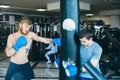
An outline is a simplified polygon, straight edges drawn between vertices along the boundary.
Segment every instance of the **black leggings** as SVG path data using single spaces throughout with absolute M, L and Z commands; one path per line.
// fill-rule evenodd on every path
M 34 79 L 34 75 L 33 70 L 30 65 L 29 62 L 24 64 L 16 64 L 12 62 L 10 62 L 7 72 L 5 78 L 5 80 L 19 80 L 21 77 L 22 79 L 23 80 L 27 80 Z M 17 79 L 17 78 L 18 78 L 19 79 Z

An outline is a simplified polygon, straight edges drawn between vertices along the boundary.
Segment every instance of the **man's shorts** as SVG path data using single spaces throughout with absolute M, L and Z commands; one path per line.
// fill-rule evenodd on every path
M 12 62 L 10 62 L 6 75 L 5 80 L 20 80 L 15 78 L 19 78 L 17 77 L 21 78 L 19 77 L 24 78 L 21 80 L 27 80 L 34 79 L 34 75 L 33 70 L 30 65 L 29 62 L 28 62 L 24 64 L 16 64 Z

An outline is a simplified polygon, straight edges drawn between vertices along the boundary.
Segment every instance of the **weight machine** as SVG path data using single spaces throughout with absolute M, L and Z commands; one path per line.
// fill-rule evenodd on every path
M 120 54 L 120 46 L 118 38 L 117 39 L 118 35 L 116 34 L 120 33 L 119 30 L 120 29 L 115 29 L 102 27 L 99 32 L 99 36 L 98 34 L 96 38 L 95 37 L 96 41 L 95 39 L 96 43 L 98 40 L 98 43 L 102 46 L 103 50 L 103 54 L 104 54 L 109 57 L 106 61 L 100 61 L 100 65 L 101 71 L 104 73 L 102 74 L 106 74 L 108 71 L 109 70 L 115 71 L 115 73 L 108 76 L 108 78 L 113 78 L 120 79 L 120 71 L 119 73 L 120 67 L 120 61 L 119 63 L 120 59 L 120 56 L 119 58 Z

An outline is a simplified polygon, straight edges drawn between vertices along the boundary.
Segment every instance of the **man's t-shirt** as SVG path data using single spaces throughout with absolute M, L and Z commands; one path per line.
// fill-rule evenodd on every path
M 87 47 L 86 47 L 82 45 L 80 47 L 80 58 L 81 64 L 80 62 L 81 65 L 81 67 L 80 70 L 84 64 L 92 59 L 94 59 L 99 60 L 101 56 L 102 52 L 102 49 L 99 45 L 99 44 L 93 41 L 92 41 L 91 45 L 90 45 Z M 79 75 L 79 76 L 89 78 L 93 78 L 93 76 L 88 72 L 81 72 Z M 100 71 L 99 67 L 99 63 L 96 67 L 98 71 Z

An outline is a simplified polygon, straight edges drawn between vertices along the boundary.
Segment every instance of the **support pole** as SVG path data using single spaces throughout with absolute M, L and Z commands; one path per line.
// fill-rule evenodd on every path
M 89 70 L 89 72 L 95 79 L 96 80 L 106 80 L 102 73 L 101 73 L 95 68 L 93 66 L 90 62 L 88 62 L 84 64 L 84 68 L 85 67 L 88 72 Z
M 76 63 L 76 58 L 78 53 L 79 55 L 79 40 L 78 36 L 79 28 L 79 0 L 60 0 L 61 14 L 61 23 L 62 29 L 61 27 L 62 31 L 61 30 L 62 34 L 62 40 L 61 55 L 61 60 L 67 61 L 68 59 L 71 60 Z M 65 70 L 61 64 L 60 71 L 60 80 L 77 80 L 76 77 L 76 75 L 71 77 L 66 76 Z

